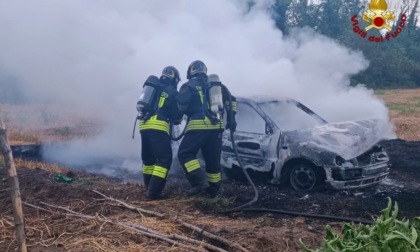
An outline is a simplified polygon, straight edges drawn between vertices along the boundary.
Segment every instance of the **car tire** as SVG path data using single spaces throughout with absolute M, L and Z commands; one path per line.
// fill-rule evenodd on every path
M 291 168 L 289 175 L 289 182 L 292 188 L 299 191 L 307 191 L 311 190 L 322 182 L 322 175 L 316 167 L 312 165 L 306 164 L 297 164 Z

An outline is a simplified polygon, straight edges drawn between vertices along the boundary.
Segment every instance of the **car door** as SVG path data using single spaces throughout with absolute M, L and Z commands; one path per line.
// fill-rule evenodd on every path
M 264 113 L 260 110 L 256 104 L 238 101 L 237 104 L 237 114 L 236 118 L 237 124 L 237 128 L 235 134 L 235 140 L 239 156 L 245 167 L 256 171 L 267 172 L 271 170 L 273 162 L 277 160 L 276 147 L 278 140 L 278 135 L 272 132 L 273 130 L 264 118 Z M 222 165 L 228 168 L 232 168 L 232 164 L 239 166 L 232 147 L 232 140 L 229 131 L 225 131 L 223 135 L 222 158 Z

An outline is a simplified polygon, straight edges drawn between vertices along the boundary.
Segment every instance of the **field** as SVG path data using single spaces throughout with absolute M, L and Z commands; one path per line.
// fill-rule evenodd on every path
M 299 243 L 300 238 L 310 247 L 317 247 L 322 243 L 325 225 L 329 223 L 336 231 L 342 227 L 342 222 L 267 213 L 241 212 L 225 214 L 223 210 L 249 201 L 253 196 L 251 187 L 243 181 L 225 181 L 221 195 L 215 198 L 200 196 L 190 198 L 183 196 L 182 190 L 187 185 L 183 176 L 172 175 L 167 186 L 165 199 L 157 201 L 147 201 L 144 196 L 145 190 L 141 184 L 124 182 L 120 180 L 74 171 L 52 164 L 16 159 L 22 196 L 25 203 L 36 205 L 38 209 L 25 205 L 26 232 L 30 251 L 186 251 L 188 248 L 166 242 L 114 223 L 130 223 L 154 230 L 162 234 L 184 236 L 208 243 L 228 251 L 242 251 L 232 244 L 241 246 L 249 251 L 303 251 Z M 392 171 L 387 182 L 368 189 L 348 191 L 335 191 L 320 189 L 313 192 L 296 192 L 286 188 L 257 183 L 260 196 L 255 206 L 316 214 L 341 216 L 356 219 L 371 220 L 372 216 L 378 215 L 380 210 L 386 207 L 388 196 L 400 204 L 400 217 L 412 218 L 419 215 L 420 203 L 420 187 L 418 179 L 420 172 L 420 89 L 375 91 L 377 95 L 387 103 L 399 139 L 382 142 L 391 157 Z M 2 115 L 9 127 L 11 144 L 23 144 L 59 141 L 88 136 L 97 133 L 101 124 L 94 118 L 77 115 L 68 116 L 69 112 L 43 105 L 23 107 L 1 105 Z M 6 170 L 0 168 L 0 251 L 14 251 L 16 246 Z M 107 200 L 92 190 L 97 191 L 137 207 L 165 214 L 163 218 L 150 214 L 131 210 L 114 201 Z M 182 220 L 228 240 L 229 244 L 207 237 L 204 232 L 195 231 L 176 219 Z M 57 172 L 74 179 L 72 183 L 60 183 L 53 178 Z M 42 203 L 65 207 L 75 212 L 84 214 L 86 218 L 46 205 Z M 199 248 L 191 243 L 182 242 L 192 247 Z M 78 120 L 67 120 L 76 116 Z
M 394 90 L 376 91 L 377 96 L 378 96 L 384 100 L 390 111 L 390 116 L 395 126 L 396 131 L 398 138 L 410 141 L 420 141 L 420 89 L 407 89 L 405 90 Z

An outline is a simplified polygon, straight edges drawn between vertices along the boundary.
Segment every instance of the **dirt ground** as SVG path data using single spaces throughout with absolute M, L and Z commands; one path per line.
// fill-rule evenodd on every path
M 342 223 L 332 221 L 265 213 L 242 212 L 227 214 L 220 213 L 222 210 L 245 203 L 253 197 L 252 189 L 247 183 L 240 181 L 225 181 L 221 196 L 214 198 L 199 196 L 188 198 L 183 195 L 183 188 L 186 184 L 185 179 L 176 177 L 170 180 L 167 186 L 165 199 L 156 201 L 147 201 L 144 196 L 145 191 L 142 185 L 132 183 L 127 184 L 115 179 L 64 170 L 56 166 L 51 166 L 49 170 L 40 163 L 32 163 L 28 165 L 18 160 L 19 167 L 18 171 L 23 201 L 35 205 L 52 210 L 57 213 L 49 213 L 24 206 L 26 229 L 30 251 L 185 251 L 185 249 L 97 220 L 87 220 L 64 215 L 62 211 L 47 207 L 40 202 L 67 207 L 74 211 L 90 215 L 138 224 L 166 234 L 178 234 L 205 241 L 229 251 L 235 250 L 214 240 L 206 238 L 174 222 L 171 218 L 176 216 L 186 221 L 241 245 L 250 251 L 302 251 L 299 241 L 300 237 L 310 247 L 317 247 L 322 241 L 325 225 L 329 224 L 339 231 Z M 319 189 L 313 192 L 297 192 L 290 189 L 264 184 L 257 184 L 260 195 L 259 200 L 253 207 L 271 208 L 317 214 L 340 216 L 366 220 L 370 220 L 386 206 L 388 196 L 399 203 L 400 209 L 399 218 L 410 218 L 420 215 L 420 185 L 418 181 L 420 174 L 420 142 L 399 140 L 392 140 L 381 143 L 386 147 L 392 162 L 392 171 L 387 181 L 376 186 L 362 190 L 340 191 Z M 0 176 L 0 251 L 14 251 L 16 246 L 10 200 L 5 171 L 2 168 Z M 124 208 L 102 198 L 91 190 L 97 190 L 107 195 L 136 206 L 167 214 L 164 219 L 134 212 Z M 57 171 L 75 179 L 69 184 L 57 182 L 53 177 Z

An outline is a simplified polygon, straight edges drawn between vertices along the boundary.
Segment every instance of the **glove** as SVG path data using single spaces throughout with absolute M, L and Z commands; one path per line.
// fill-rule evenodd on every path
M 228 121 L 226 127 L 224 128 L 229 129 L 233 132 L 237 131 L 236 130 L 237 124 L 235 120 L 233 120 L 233 122 Z

